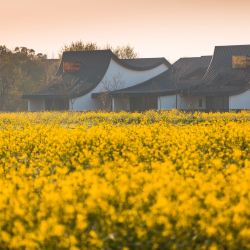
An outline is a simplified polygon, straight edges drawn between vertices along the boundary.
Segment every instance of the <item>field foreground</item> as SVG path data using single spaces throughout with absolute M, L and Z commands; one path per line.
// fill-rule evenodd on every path
M 107 250 L 114 249 L 120 250 L 137 249 L 143 250 L 158 249 L 250 249 L 250 113 L 200 114 L 185 114 L 174 111 L 170 112 L 137 114 L 120 113 L 116 114 L 94 113 L 40 113 L 0 114 L 0 249 L 103 249 Z

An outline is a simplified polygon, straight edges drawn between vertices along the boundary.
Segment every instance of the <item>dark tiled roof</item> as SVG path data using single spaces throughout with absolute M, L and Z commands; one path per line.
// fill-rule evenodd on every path
M 169 67 L 171 67 L 171 64 L 163 57 L 159 57 L 161 58 L 145 58 L 127 59 L 120 59 L 120 63 L 121 62 L 130 67 L 139 68 L 137 69 L 153 68 L 158 66 L 162 64 L 166 64 Z
M 250 45 L 236 45 L 234 46 L 219 46 L 215 47 L 214 54 L 210 64 L 202 80 L 199 85 L 190 90 L 191 93 L 197 95 L 232 95 L 237 94 L 243 92 L 249 88 L 250 76 L 250 69 L 232 69 L 232 56 L 243 56 L 250 55 Z
M 209 64 L 212 58 L 212 56 L 203 56 L 199 57 L 193 57 L 181 58 L 174 63 L 174 67 L 177 75 L 177 78 L 181 80 L 190 79 L 201 79 L 206 71 Z
M 126 94 L 130 95 L 135 94 L 169 94 L 174 93 L 180 89 L 190 87 L 193 83 L 202 78 L 207 68 L 212 57 L 210 56 L 201 56 L 203 57 L 182 58 L 175 62 L 170 69 L 155 77 L 147 81 L 131 87 L 115 91 L 112 91 L 113 95 Z
M 175 62 L 173 66 L 164 58 L 152 58 L 130 59 L 120 60 L 109 50 L 90 51 L 78 52 L 64 52 L 57 75 L 62 76 L 61 82 L 57 82 L 50 87 L 34 94 L 30 95 L 26 95 L 27 98 L 32 96 L 35 97 L 64 96 L 75 97 L 83 95 L 89 92 L 96 87 L 103 77 L 109 65 L 111 59 L 127 68 L 135 70 L 144 70 L 156 67 L 161 64 L 167 65 L 170 69 L 157 76 L 149 80 L 134 86 L 112 92 L 113 95 L 128 94 L 126 95 L 139 94 L 168 94 L 181 92 L 192 95 L 233 95 L 244 91 L 250 88 L 250 69 L 232 69 L 232 56 L 250 55 L 250 45 L 238 45 L 234 46 L 219 46 L 215 47 L 214 53 L 213 57 L 209 56 L 182 58 Z M 79 73 L 69 74 L 64 74 L 62 66 L 63 61 L 79 62 L 81 66 Z
M 81 51 L 77 52 L 73 51 L 65 52 L 63 54 L 62 60 L 58 70 L 57 75 L 62 75 L 63 77 L 66 75 L 70 75 L 75 78 L 75 84 L 68 90 L 68 94 L 73 97 L 77 97 L 83 95 L 88 92 L 92 89 L 96 87 L 97 85 L 102 79 L 109 65 L 111 58 L 112 54 L 110 50 L 98 50 L 96 51 Z M 72 74 L 63 74 L 63 62 L 69 62 L 76 62 L 80 63 L 80 71 L 76 73 Z
M 225 74 L 229 72 L 235 71 L 236 72 L 238 70 L 233 70 L 232 67 L 232 56 L 241 56 L 250 55 L 250 45 L 236 45 L 232 46 L 217 46 L 215 47 L 213 57 L 209 66 L 203 78 L 204 80 L 209 81 L 213 80 L 219 73 L 223 73 Z
M 196 58 L 182 58 L 174 63 L 172 71 L 168 71 L 150 80 L 138 85 L 128 88 L 113 92 L 113 94 L 144 94 L 148 93 L 163 94 L 178 92 L 191 95 L 208 95 L 214 96 L 233 95 L 238 94 L 245 91 L 250 88 L 250 69 L 232 69 L 232 56 L 250 55 L 250 45 L 237 45 L 235 46 L 219 46 L 215 47 L 214 53 L 213 57 L 209 56 L 205 56 Z
M 39 98 L 43 99 L 46 98 L 50 99 L 51 98 L 63 98 L 67 97 L 67 96 L 63 90 L 61 90 L 61 83 L 59 88 L 58 89 L 56 85 L 51 86 L 46 89 L 41 90 L 37 92 L 35 92 L 31 94 L 27 94 L 23 95 L 23 98 L 26 99 L 30 99 L 35 98 L 35 99 Z
M 170 67 L 170 63 L 164 58 L 154 58 L 128 59 L 124 60 L 119 59 L 109 50 L 97 50 L 95 51 L 74 51 L 64 52 L 62 58 L 57 74 L 57 76 L 61 76 L 62 78 L 61 82 L 62 90 L 60 88 L 60 83 L 56 83 L 55 86 L 53 84 L 51 87 L 36 93 L 29 95 L 24 95 L 24 99 L 25 98 L 40 96 L 49 96 L 50 94 L 54 96 L 59 95 L 59 96 L 63 93 L 70 97 L 76 97 L 81 96 L 89 92 L 97 86 L 102 79 L 106 72 L 110 63 L 111 58 L 119 64 L 129 69 L 140 71 L 141 70 L 145 70 L 152 69 L 162 64 L 164 64 Z M 80 64 L 80 71 L 76 73 L 72 74 L 66 73 L 63 72 L 63 62 L 76 62 Z M 75 84 L 69 84 L 68 90 L 64 88 L 66 79 L 67 80 Z M 66 75 L 68 77 L 65 79 Z

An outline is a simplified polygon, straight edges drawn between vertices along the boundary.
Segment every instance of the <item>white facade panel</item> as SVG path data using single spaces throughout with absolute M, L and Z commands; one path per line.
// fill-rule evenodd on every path
M 148 70 L 139 71 L 128 69 L 119 64 L 115 61 L 111 59 L 108 69 L 101 82 L 92 91 L 85 95 L 71 100 L 70 105 L 71 110 L 80 111 L 94 110 L 98 110 L 102 108 L 101 104 L 98 100 L 91 97 L 92 93 L 102 92 L 107 90 L 116 90 L 133 86 L 137 84 L 141 83 L 154 77 L 160 74 L 168 69 L 168 68 L 164 63 L 152 69 Z
M 110 64 L 106 73 L 104 77 L 103 78 L 102 83 L 97 86 L 101 89 L 104 87 L 100 85 L 105 85 L 106 82 L 110 83 L 111 87 L 113 87 L 113 89 L 120 89 L 130 87 L 142 82 L 150 79 L 160 74 L 168 69 L 168 67 L 164 64 L 162 64 L 152 69 L 140 71 L 130 69 L 126 68 L 118 63 L 112 59 L 111 58 Z M 116 84 L 112 84 L 115 80 Z
M 97 110 L 101 110 L 101 104 L 98 100 L 91 97 L 91 94 L 95 92 L 92 91 L 83 96 L 73 99 L 70 100 L 70 110 L 77 111 L 82 111 Z
M 158 97 L 158 110 L 165 110 L 176 109 L 176 104 L 177 96 L 175 95 L 170 95 L 168 96 L 162 96 Z
M 229 99 L 229 109 L 232 110 L 239 110 L 250 109 L 250 89 L 238 95 L 230 96 Z

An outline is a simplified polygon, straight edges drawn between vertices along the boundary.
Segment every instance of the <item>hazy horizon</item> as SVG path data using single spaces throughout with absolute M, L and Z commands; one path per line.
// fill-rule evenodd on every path
M 108 44 L 118 46 L 129 44 L 134 47 L 140 57 L 165 57 L 172 63 L 180 57 L 191 56 L 211 55 L 215 45 L 250 44 L 250 28 L 249 24 L 250 18 L 249 12 L 250 6 L 250 0 L 223 0 L 219 1 L 213 0 L 208 1 L 192 0 L 177 0 L 173 1 L 167 0 L 129 0 L 125 1 L 109 0 L 74 0 L 70 1 L 60 0 L 49 1 L 45 0 L 42 3 L 36 0 L 2 0 L 1 7 L 2 12 L 0 18 L 0 43 L 12 49 L 16 46 L 25 46 L 47 54 L 49 58 L 57 56 L 61 48 L 65 45 L 78 40 L 95 42 L 101 46 Z

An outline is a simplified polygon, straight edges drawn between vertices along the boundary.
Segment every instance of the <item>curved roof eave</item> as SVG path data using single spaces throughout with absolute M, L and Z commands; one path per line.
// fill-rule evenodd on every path
M 151 65 L 145 66 L 138 66 L 132 65 L 128 63 L 122 59 L 118 58 L 111 50 L 106 50 L 110 55 L 110 59 L 112 59 L 117 63 L 122 66 L 128 69 L 138 71 L 143 71 L 153 69 L 163 64 L 169 68 L 173 66 L 171 64 L 166 58 L 162 57 L 160 61 Z M 60 63 L 59 67 L 56 74 L 58 76 L 62 74 L 63 72 L 63 68 L 62 64 L 64 56 L 63 56 Z M 89 53 L 93 52 L 97 52 L 95 51 L 85 51 Z M 104 49 L 103 51 L 105 51 Z
M 125 61 L 121 59 L 119 59 L 116 55 L 111 52 L 112 54 L 111 58 L 117 63 L 126 68 L 131 70 L 140 71 L 144 71 L 153 69 L 163 64 L 169 68 L 172 66 L 166 59 L 165 57 L 161 58 L 162 60 L 154 64 L 147 66 L 137 66 L 131 65 Z
M 100 83 L 103 79 L 108 69 L 110 62 L 109 65 L 108 63 L 105 71 L 104 71 L 102 76 L 101 76 L 99 81 L 98 81 L 89 88 L 86 89 L 82 91 L 79 91 L 79 93 L 75 93 L 69 94 L 69 97 L 72 98 L 77 98 L 87 94 L 96 88 Z
M 155 90 L 149 91 L 130 91 L 132 92 L 127 91 L 114 93 L 111 93 L 112 96 L 131 96 L 135 95 L 135 96 L 152 95 L 163 96 L 167 95 L 171 95 L 180 93 L 180 90 L 174 89 L 165 89 L 167 90 L 163 90 L 159 91 L 160 90 L 154 91 Z M 100 93 L 94 93 L 94 95 L 98 95 Z

